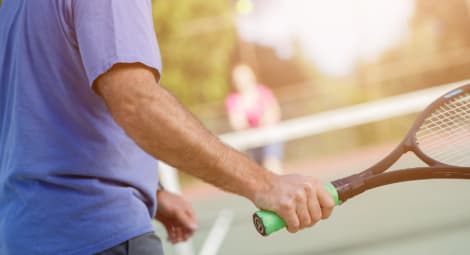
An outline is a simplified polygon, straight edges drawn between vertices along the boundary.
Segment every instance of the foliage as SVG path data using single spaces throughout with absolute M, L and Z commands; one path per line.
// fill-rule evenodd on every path
M 231 56 L 235 43 L 235 30 L 231 16 L 232 6 L 229 1 L 209 0 L 198 0 L 174 2 L 175 1 L 154 1 L 153 8 L 156 29 L 163 60 L 162 84 L 168 88 L 186 105 L 192 105 L 207 101 L 221 100 L 228 90 L 228 69 Z

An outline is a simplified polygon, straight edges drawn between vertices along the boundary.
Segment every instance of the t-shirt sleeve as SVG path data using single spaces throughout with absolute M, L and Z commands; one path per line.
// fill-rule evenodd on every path
M 83 64 L 87 74 L 90 86 L 92 86 L 94 81 L 102 74 L 109 70 L 114 64 L 121 63 L 141 63 L 154 69 L 159 72 L 161 71 L 161 59 L 153 24 L 152 9 L 151 0 L 140 0 L 136 1 L 120 0 L 75 0 L 73 3 L 73 18 L 76 37 Z

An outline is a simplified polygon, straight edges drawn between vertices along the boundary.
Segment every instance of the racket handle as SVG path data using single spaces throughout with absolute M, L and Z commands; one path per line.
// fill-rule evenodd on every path
M 263 236 L 267 236 L 274 232 L 275 232 L 287 226 L 282 218 L 275 213 L 270 211 L 260 210 L 253 214 L 253 222 L 257 231 Z M 341 200 L 339 200 L 339 196 L 337 191 L 335 187 L 332 183 L 328 183 L 324 186 L 334 200 L 336 206 L 341 204 Z

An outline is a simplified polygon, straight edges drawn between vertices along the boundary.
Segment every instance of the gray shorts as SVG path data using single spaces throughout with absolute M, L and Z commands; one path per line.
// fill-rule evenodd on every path
M 158 236 L 151 232 L 136 237 L 108 249 L 104 251 L 98 253 L 95 255 L 164 255 L 161 241 Z

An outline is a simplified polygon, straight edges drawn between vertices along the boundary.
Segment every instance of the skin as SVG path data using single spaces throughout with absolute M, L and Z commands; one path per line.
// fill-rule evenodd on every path
M 242 99 L 242 105 L 244 104 L 247 108 L 251 108 L 254 105 L 258 104 L 258 92 L 257 87 L 258 85 L 255 74 L 251 68 L 244 64 L 238 64 L 233 68 L 232 73 L 233 87 L 238 92 Z M 280 105 L 274 97 L 273 100 L 269 100 L 265 106 L 264 111 L 259 124 L 260 127 L 267 127 L 276 125 L 281 119 Z M 244 106 L 228 111 L 229 122 L 234 130 L 240 130 L 249 129 L 250 127 L 247 120 Z M 279 158 L 268 156 L 264 158 L 262 163 L 264 167 L 276 173 L 282 173 L 282 164 Z
M 248 65 L 240 64 L 235 66 L 232 72 L 232 77 L 234 89 L 242 96 L 242 99 L 246 105 L 251 106 L 258 103 L 257 102 L 258 93 L 256 89 L 258 84 L 256 80 L 256 77 L 252 70 Z M 265 111 L 261 119 L 260 124 L 261 127 L 266 127 L 274 125 L 280 121 L 280 108 L 278 102 L 274 99 L 265 107 Z M 229 112 L 229 120 L 232 127 L 236 130 L 241 130 L 249 128 L 245 115 L 244 109 L 237 109 Z
M 226 191 L 240 195 L 252 201 L 258 208 L 274 211 L 286 221 L 288 231 L 294 233 L 303 228 L 311 226 L 320 220 L 329 217 L 334 206 L 333 200 L 317 179 L 313 177 L 297 175 L 287 175 L 281 176 L 270 172 L 250 160 L 245 156 L 219 141 L 217 137 L 212 134 L 167 91 L 159 85 L 159 77 L 157 73 L 141 64 L 117 64 L 95 81 L 94 88 L 98 95 L 101 95 L 114 119 L 135 142 L 144 150 L 151 155 L 187 173 L 214 185 Z
M 157 192 L 158 207 L 155 219 L 163 224 L 168 234 L 168 241 L 174 244 L 180 242 L 185 241 L 194 234 L 198 226 L 198 221 L 191 205 L 180 196 L 163 190 Z

